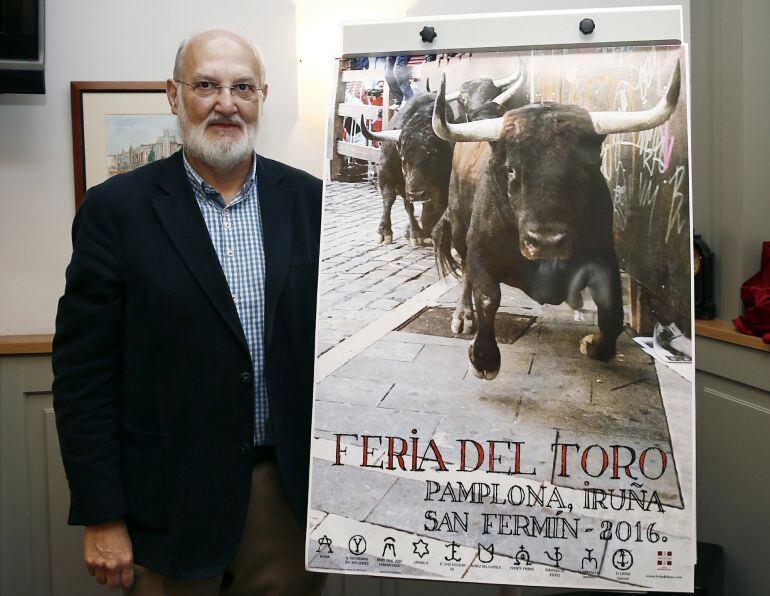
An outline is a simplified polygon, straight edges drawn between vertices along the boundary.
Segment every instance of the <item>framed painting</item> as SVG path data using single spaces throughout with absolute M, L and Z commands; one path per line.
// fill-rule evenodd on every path
M 181 147 L 181 142 L 176 130 L 176 117 L 171 114 L 165 93 L 165 82 L 159 81 L 143 82 L 95 82 L 73 81 L 70 86 L 72 117 L 74 179 L 76 208 L 80 207 L 87 189 L 114 175 L 132 170 L 140 166 L 170 155 Z

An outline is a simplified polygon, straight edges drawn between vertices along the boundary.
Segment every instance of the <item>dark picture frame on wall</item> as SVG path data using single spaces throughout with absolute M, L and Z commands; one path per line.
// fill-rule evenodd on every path
M 165 81 L 72 81 L 70 85 L 75 202 L 77 209 L 82 203 L 87 189 L 116 174 L 126 172 L 157 159 L 166 157 L 182 146 L 176 130 L 175 116 L 171 114 L 165 94 L 166 86 Z

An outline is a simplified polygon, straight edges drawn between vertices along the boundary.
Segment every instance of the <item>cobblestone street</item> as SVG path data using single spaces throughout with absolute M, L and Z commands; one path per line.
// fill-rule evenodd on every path
M 395 203 L 392 213 L 394 235 L 392 245 L 375 245 L 374 238 L 382 211 L 382 200 L 374 184 L 328 182 L 326 186 L 322 260 L 320 278 L 318 341 L 317 354 L 321 354 L 370 322 L 426 288 L 438 279 L 434 267 L 432 247 L 412 247 L 405 237 L 407 218 L 401 201 Z
M 368 527 L 409 532 L 422 527 L 419 509 L 401 506 L 423 492 L 424 479 L 356 467 L 331 468 L 335 432 L 410 437 L 413 428 L 426 443 L 432 437 L 448 462 L 459 461 L 458 437 L 485 437 L 503 441 L 526 441 L 526 466 L 536 472 L 526 479 L 581 491 L 588 481 L 597 488 L 629 488 L 633 479 L 610 480 L 577 473 L 561 478 L 552 446 L 553 442 L 629 446 L 638 453 L 653 446 L 665 453 L 669 463 L 664 475 L 653 483 L 663 504 L 682 509 L 681 482 L 691 483 L 690 465 L 680 471 L 679 458 L 690 461 L 690 444 L 672 445 L 671 436 L 691 421 L 666 416 L 667 409 L 683 411 L 692 396 L 689 382 L 645 354 L 628 333 L 619 337 L 617 357 L 606 364 L 588 359 L 578 351 L 579 339 L 596 330 L 596 307 L 587 299 L 579 321 L 567 306 L 541 306 L 516 289 L 504 286 L 500 312 L 534 317 L 523 337 L 510 344 L 500 344 L 503 367 L 494 381 L 480 380 L 468 372 L 468 346 L 471 336 L 453 336 L 448 327 L 444 336 L 410 332 L 401 327 L 429 306 L 454 308 L 460 288 L 454 280 L 439 281 L 434 265 L 432 246 L 415 248 L 404 237 L 407 218 L 401 203 L 393 205 L 393 244 L 380 247 L 373 241 L 383 206 L 377 189 L 368 183 L 330 183 L 326 184 L 317 346 L 312 512 L 318 533 L 331 536 L 334 520 L 356 520 Z M 522 542 L 520 538 L 499 541 L 498 552 L 513 557 Z M 472 549 L 480 538 L 480 527 L 456 538 Z M 362 487 L 336 499 L 338 485 Z M 353 438 L 343 438 L 351 452 L 360 447 Z M 328 569 L 341 568 L 332 559 L 323 563 Z M 597 542 L 595 552 L 602 558 L 604 545 Z M 416 567 L 409 574 L 426 573 Z

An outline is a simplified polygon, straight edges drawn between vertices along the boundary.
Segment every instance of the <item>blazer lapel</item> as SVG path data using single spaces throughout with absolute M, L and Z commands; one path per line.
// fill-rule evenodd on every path
M 268 160 L 258 156 L 257 175 L 266 269 L 265 298 L 265 349 L 269 349 L 278 299 L 285 282 L 291 259 L 292 237 L 292 218 L 294 207 L 294 196 L 290 186 L 285 183 L 282 172 Z
M 189 183 L 184 167 L 181 150 L 169 158 L 161 172 L 158 182 L 161 191 L 153 198 L 153 206 L 168 235 L 191 272 L 214 307 L 248 352 L 248 347 L 236 308 L 209 233 Z

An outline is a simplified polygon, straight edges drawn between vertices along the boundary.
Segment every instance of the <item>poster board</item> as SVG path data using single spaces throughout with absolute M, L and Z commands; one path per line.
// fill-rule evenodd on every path
M 377 183 L 326 180 L 318 309 L 317 350 L 306 562 L 309 568 L 334 572 L 500 584 L 661 591 L 691 591 L 695 559 L 694 408 L 691 338 L 683 334 L 665 355 L 659 336 L 647 342 L 634 327 L 634 287 L 653 271 L 671 308 L 657 312 L 659 328 L 682 329 L 691 317 L 690 246 L 691 231 L 687 53 L 684 45 L 629 46 L 610 42 L 612 46 L 550 47 L 472 53 L 420 65 L 413 106 L 424 102 L 433 131 L 443 130 L 431 110 L 468 81 L 513 79 L 499 114 L 475 116 L 455 103 L 445 123 L 452 132 L 449 171 L 436 160 L 417 160 L 408 153 L 408 136 L 421 117 L 406 101 L 390 123 L 401 130 L 398 142 L 380 134 Z M 660 124 L 598 135 L 620 113 L 650 113 L 670 101 L 670 109 Z M 384 233 L 381 211 L 393 160 L 410 165 L 390 214 L 390 234 Z M 589 344 L 606 344 L 608 322 L 619 315 L 622 327 L 607 354 Z M 445 205 L 437 195 L 443 175 L 449 176 Z M 442 274 L 440 264 L 458 263 L 457 276 Z M 403 194 L 422 199 L 421 184 L 434 202 L 402 200 Z M 461 137 L 472 130 L 487 136 L 478 142 Z M 434 154 L 434 141 L 421 140 L 423 153 Z M 644 237 L 652 241 L 646 256 L 638 253 Z

